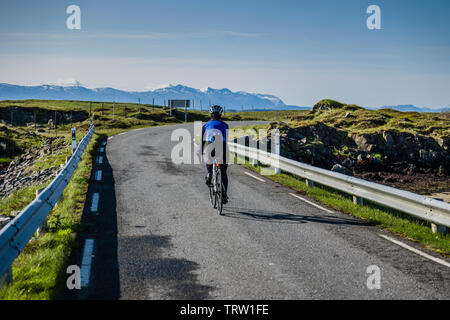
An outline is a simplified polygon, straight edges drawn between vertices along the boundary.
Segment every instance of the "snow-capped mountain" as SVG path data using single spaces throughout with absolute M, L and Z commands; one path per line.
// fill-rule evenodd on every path
M 164 85 L 149 91 L 139 92 L 125 91 L 112 88 L 103 88 L 89 89 L 80 85 L 68 86 L 53 85 L 47 84 L 39 86 L 26 86 L 6 84 L 0 84 L 0 100 L 22 100 L 27 99 L 60 100 L 103 101 L 109 101 L 137 103 L 139 98 L 142 104 L 149 104 L 153 103 L 153 98 L 156 105 L 163 105 L 168 99 L 186 99 L 193 100 L 195 109 L 204 108 L 212 104 L 220 104 L 225 106 L 229 109 L 243 110 L 258 109 L 275 109 L 296 108 L 293 106 L 288 106 L 279 98 L 275 96 L 267 94 L 255 94 L 242 91 L 237 92 L 233 92 L 228 89 L 215 89 L 211 88 L 197 89 L 181 85 Z
M 417 112 L 421 113 L 430 112 L 449 112 L 450 108 L 445 108 L 435 109 L 424 107 L 420 107 L 413 105 L 395 105 L 397 106 L 392 106 L 372 107 L 371 107 L 366 108 L 372 110 L 387 109 L 391 109 L 403 112 Z

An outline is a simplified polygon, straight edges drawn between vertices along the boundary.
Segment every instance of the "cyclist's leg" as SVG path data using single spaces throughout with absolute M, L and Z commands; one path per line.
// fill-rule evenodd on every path
M 227 195 L 228 187 L 228 178 L 227 174 L 228 162 L 228 150 L 226 142 L 224 142 L 223 149 L 223 162 L 220 166 L 221 173 L 224 186 L 225 190 L 224 189 L 224 193 L 225 197 Z
M 206 183 L 209 187 L 211 185 L 212 173 L 213 169 L 213 165 L 212 163 L 210 164 L 206 163 L 206 168 L 207 176 L 205 177 Z M 214 156 L 214 149 L 211 153 L 211 156 Z
M 222 182 L 224 186 L 224 198 L 227 198 L 228 184 L 228 180 L 227 171 L 228 165 L 226 164 L 221 164 L 220 167 L 221 174 L 222 180 Z
M 211 185 L 212 173 L 213 168 L 213 164 L 206 164 L 206 170 L 207 174 L 205 178 L 206 182 L 206 183 L 208 186 Z

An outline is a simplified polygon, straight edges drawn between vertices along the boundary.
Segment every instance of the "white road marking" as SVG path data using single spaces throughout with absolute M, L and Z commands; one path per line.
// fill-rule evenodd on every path
M 105 150 L 104 146 L 103 148 L 102 146 L 99 150 L 99 152 L 104 152 Z
M 265 182 L 266 181 L 250 173 L 246 172 L 243 173 L 261 182 Z
M 434 257 L 423 252 L 419 250 L 405 244 L 404 243 L 387 236 L 380 234 L 379 235 L 379 236 L 402 247 L 415 253 L 431 260 L 447 267 L 450 267 L 450 263 L 447 262 L 441 259 Z
M 98 156 L 97 159 L 97 164 L 102 164 L 103 162 L 103 156 Z
M 117 136 L 125 134 L 127 132 L 123 132 L 116 135 L 119 135 Z
M 112 138 L 115 136 L 111 136 L 107 138 L 109 139 L 108 140 L 114 139 Z
M 320 209 L 325 211 L 329 213 L 334 213 L 333 211 L 318 205 L 312 202 L 297 195 L 292 193 L 289 193 L 290 195 L 299 199 Z
M 102 179 L 102 172 L 101 170 L 97 170 L 95 176 L 95 180 L 97 181 L 101 181 Z
M 92 257 L 94 244 L 94 240 L 92 239 L 86 239 L 85 242 L 83 253 L 81 268 L 81 287 L 85 288 L 89 286 L 90 276 L 91 265 L 92 261 Z
M 99 193 L 94 193 L 92 198 L 91 209 L 90 207 L 91 211 L 92 212 L 98 212 L 99 197 Z

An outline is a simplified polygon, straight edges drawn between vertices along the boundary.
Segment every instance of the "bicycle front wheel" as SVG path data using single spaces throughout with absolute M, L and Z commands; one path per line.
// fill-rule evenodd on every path
M 211 205 L 215 208 L 216 208 L 216 199 L 214 191 L 214 187 L 212 186 L 210 186 L 209 189 L 209 193 Z

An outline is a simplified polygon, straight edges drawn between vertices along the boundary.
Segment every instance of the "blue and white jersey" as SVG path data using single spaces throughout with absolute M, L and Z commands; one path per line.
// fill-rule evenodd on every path
M 220 136 L 221 135 L 224 142 L 228 141 L 227 140 L 227 131 L 229 127 L 225 122 L 218 120 L 211 120 L 203 125 L 202 130 L 202 151 L 206 141 L 206 143 L 212 143 L 214 140 L 216 136 Z

